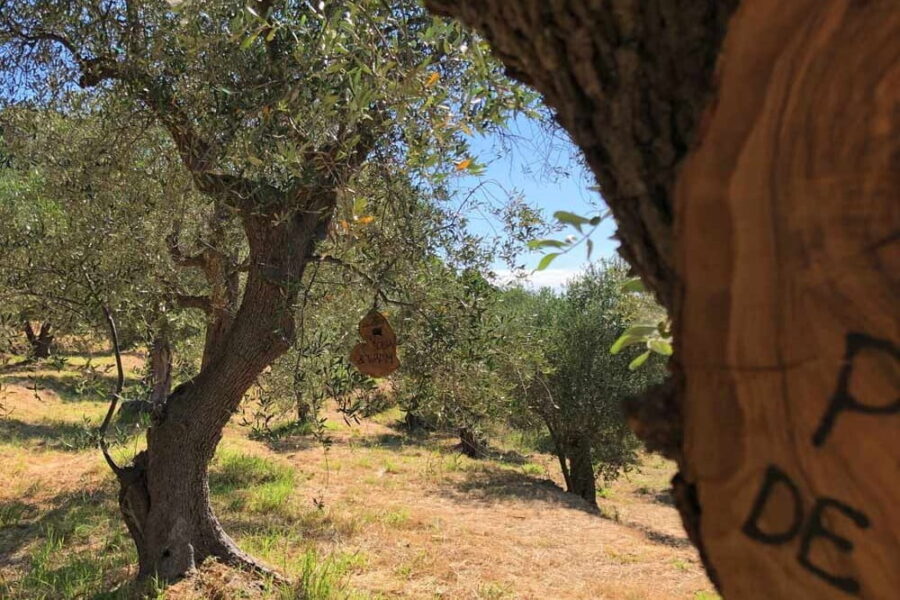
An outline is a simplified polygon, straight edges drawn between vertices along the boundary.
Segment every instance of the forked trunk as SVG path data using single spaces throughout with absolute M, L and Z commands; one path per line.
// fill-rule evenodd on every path
M 51 347 L 54 340 L 54 336 L 51 332 L 52 326 L 50 322 L 42 322 L 36 334 L 30 322 L 26 320 L 24 324 L 24 330 L 29 343 L 32 357 L 39 359 L 48 358 L 51 352 Z
M 140 577 L 155 575 L 165 580 L 172 580 L 184 575 L 210 555 L 227 563 L 264 569 L 239 550 L 217 521 L 209 502 L 208 469 L 225 426 L 259 373 L 289 348 L 294 334 L 294 301 L 316 228 L 329 219 L 334 196 L 324 196 L 320 211 L 306 211 L 275 226 L 265 217 L 247 216 L 245 224 L 254 265 L 249 272 L 242 301 L 230 327 L 215 348 L 204 357 L 204 366 L 196 377 L 176 388 L 153 417 L 153 423 L 147 434 L 147 449 L 139 454 L 130 466 L 116 469 L 120 485 L 120 507 L 138 551 Z

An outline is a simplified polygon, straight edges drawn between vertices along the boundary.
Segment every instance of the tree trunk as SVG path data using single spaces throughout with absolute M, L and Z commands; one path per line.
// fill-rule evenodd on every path
M 596 493 L 596 481 L 593 467 L 590 440 L 575 435 L 564 447 L 568 463 L 569 477 L 567 481 L 568 491 L 582 498 L 592 507 L 597 508 Z
M 155 575 L 165 580 L 173 580 L 188 573 L 208 556 L 214 556 L 229 564 L 256 565 L 255 561 L 240 551 L 218 523 L 209 503 L 208 464 L 221 437 L 221 415 L 216 419 L 202 419 L 192 411 L 197 407 L 228 401 L 235 405 L 241 400 L 212 384 L 197 381 L 179 387 L 169 398 L 165 420 L 148 431 L 148 449 L 139 455 L 121 478 L 120 507 L 138 551 L 139 563 L 139 578 Z
M 311 421 L 311 416 L 312 412 L 310 404 L 302 398 L 299 398 L 296 404 L 297 416 L 296 420 L 298 424 L 302 425 Z
M 461 453 L 471 458 L 478 459 L 483 458 L 486 454 L 486 450 L 483 441 L 479 437 L 476 431 L 468 427 L 461 427 L 457 429 L 460 442 L 457 447 Z
M 149 402 L 154 406 L 162 406 L 170 394 L 172 382 L 172 357 L 171 346 L 164 330 L 154 337 L 149 354 L 150 372 L 149 377 L 150 389 Z
M 30 346 L 31 354 L 34 358 L 41 359 L 49 357 L 54 337 L 51 332 L 52 326 L 50 322 L 45 322 L 41 323 L 38 333 L 35 333 L 30 321 L 24 321 L 24 330 Z
M 294 335 L 294 306 L 303 270 L 316 237 L 314 232 L 330 219 L 335 197 L 330 191 L 308 209 L 273 225 L 274 219 L 263 214 L 248 214 L 243 217 L 253 260 L 239 309 L 221 342 L 205 358 L 206 364 L 195 378 L 175 388 L 147 432 L 147 449 L 130 465 L 116 472 L 120 482 L 120 507 L 139 554 L 139 577 L 156 575 L 167 581 L 183 576 L 210 555 L 227 563 L 263 568 L 239 550 L 217 522 L 209 503 L 208 468 L 225 426 L 244 395 L 261 371 L 289 348 Z
M 404 424 L 408 432 L 427 431 L 433 430 L 433 426 L 419 411 L 420 409 L 417 401 L 416 405 L 407 407 L 405 409 Z
M 900 170 L 900 11 L 895 0 L 752 0 L 620 2 L 616 0 L 425 0 L 434 11 L 460 17 L 483 32 L 512 74 L 540 90 L 585 156 L 619 225 L 620 250 L 669 311 L 677 338 L 671 380 L 632 408 L 631 425 L 650 445 L 678 461 L 680 471 L 674 482 L 678 509 L 710 575 L 726 598 L 893 598 L 900 587 L 900 515 L 900 476 L 897 447 L 900 376 L 900 327 L 896 324 Z

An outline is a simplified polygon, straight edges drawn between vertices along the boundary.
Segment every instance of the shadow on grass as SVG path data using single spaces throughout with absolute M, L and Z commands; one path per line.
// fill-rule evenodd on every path
M 136 598 L 127 585 L 136 557 L 133 546 L 125 534 L 111 488 L 62 493 L 38 504 L 29 499 L 0 503 L 0 512 L 12 519 L 0 529 L 0 568 L 6 567 L 7 577 L 0 579 L 0 597 L 12 600 L 40 598 Z M 123 591 L 107 592 L 112 588 Z
M 474 503 L 491 504 L 503 499 L 517 499 L 526 501 L 553 504 L 599 516 L 599 511 L 577 496 L 566 492 L 550 479 L 535 477 L 526 473 L 485 463 L 479 466 L 478 470 L 467 472 L 464 480 L 447 485 L 441 490 L 442 494 L 450 496 L 453 500 L 463 503 Z
M 93 446 L 95 442 L 94 433 L 95 426 L 88 428 L 85 424 L 60 422 L 29 423 L 13 418 L 0 419 L 0 441 L 9 443 L 24 442 L 32 443 L 58 450 L 71 451 L 80 451 Z
M 401 450 L 405 447 L 430 447 L 434 446 L 434 440 L 426 435 L 408 435 L 400 433 L 383 433 L 379 434 L 356 438 L 351 441 L 352 445 L 367 448 L 377 448 L 393 450 Z
M 670 489 L 662 490 L 654 490 L 646 487 L 642 487 L 637 489 L 635 493 L 639 495 L 647 498 L 653 502 L 661 505 L 673 507 L 675 506 L 674 497 L 673 497 Z
M 619 521 L 619 523 L 642 534 L 648 540 L 654 543 L 673 548 L 686 548 L 692 545 L 690 541 L 686 536 L 678 536 L 659 531 L 653 528 L 643 524 L 630 521 Z
M 115 387 L 116 378 L 115 374 L 106 374 L 93 377 L 93 381 L 87 382 L 86 378 L 69 372 L 61 372 L 57 374 L 49 374 L 44 372 L 39 375 L 29 375 L 19 372 L 4 376 L 4 383 L 16 385 L 32 390 L 36 387 L 37 391 L 46 390 L 52 391 L 59 397 L 61 401 L 71 403 L 89 401 L 103 401 L 107 395 Z M 137 378 L 126 376 L 125 381 L 126 387 L 140 382 Z
M 48 530 L 59 536 L 66 536 L 74 531 L 87 525 L 97 525 L 100 520 L 115 519 L 118 515 L 114 500 L 114 495 L 111 489 L 96 489 L 61 493 L 40 504 L 27 498 L 0 501 L 0 551 L 0 567 L 17 562 L 13 557 L 14 553 L 35 540 L 46 538 Z

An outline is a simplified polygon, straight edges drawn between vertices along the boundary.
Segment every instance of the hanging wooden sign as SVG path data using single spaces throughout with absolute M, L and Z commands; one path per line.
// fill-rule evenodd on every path
M 397 369 L 400 364 L 397 355 L 397 339 L 387 319 L 379 312 L 373 309 L 360 321 L 358 330 L 360 336 L 364 341 L 356 345 L 351 352 L 350 361 L 361 373 L 374 377 L 385 377 Z

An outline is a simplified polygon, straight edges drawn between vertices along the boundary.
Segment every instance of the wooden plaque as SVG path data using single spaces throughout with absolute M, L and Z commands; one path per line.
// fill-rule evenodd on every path
M 380 313 L 373 309 L 359 323 L 359 335 L 364 341 L 356 345 L 351 352 L 350 361 L 361 373 L 374 377 L 384 377 L 390 374 L 398 368 L 400 364 L 396 353 L 397 345 L 397 339 L 387 319 Z

